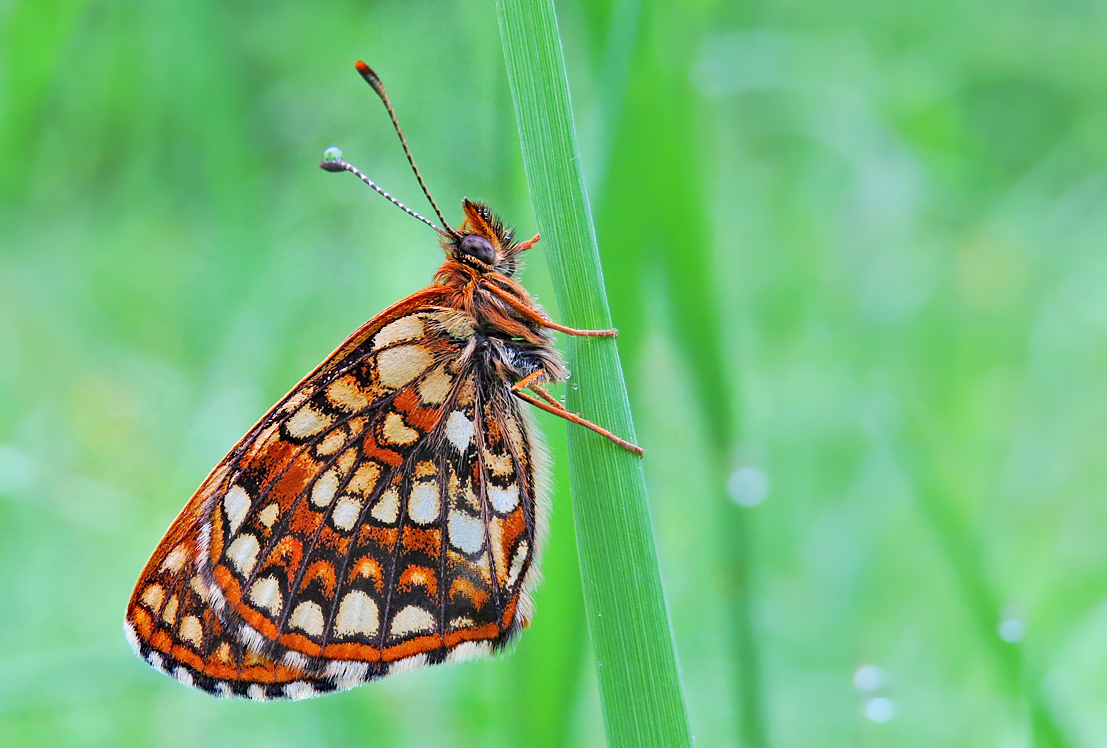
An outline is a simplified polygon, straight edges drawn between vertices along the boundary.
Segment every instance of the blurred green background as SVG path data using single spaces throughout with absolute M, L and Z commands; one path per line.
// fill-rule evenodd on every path
M 1107 740 L 1107 463 L 1103 456 L 1107 406 L 1107 4 L 1092 2 L 725 2 L 665 0 L 567 0 L 558 4 L 585 170 L 649 482 L 654 522 L 693 732 L 699 746 L 1103 746 Z M 351 67 L 361 57 L 381 72 L 431 189 L 454 222 L 462 195 L 488 201 L 525 235 L 534 232 L 493 2 L 283 2 L 12 0 L 0 4 L 0 746 L 602 746 L 603 732 L 576 568 L 561 422 L 542 421 L 557 460 L 555 512 L 534 624 L 507 658 L 418 671 L 327 698 L 294 704 L 222 703 L 160 676 L 131 655 L 120 631 L 125 602 L 148 553 L 207 471 L 270 405 L 365 319 L 428 282 L 441 258 L 432 233 L 355 182 L 315 168 L 329 144 L 419 211 L 425 207 L 380 105 Z M 557 318 L 540 248 L 522 277 Z

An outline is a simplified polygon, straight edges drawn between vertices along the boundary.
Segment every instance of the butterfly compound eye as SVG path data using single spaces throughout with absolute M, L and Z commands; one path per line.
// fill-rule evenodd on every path
M 490 241 L 480 235 L 470 234 L 461 239 L 458 249 L 462 260 L 472 257 L 484 265 L 490 267 L 495 266 L 496 256 L 495 249 Z

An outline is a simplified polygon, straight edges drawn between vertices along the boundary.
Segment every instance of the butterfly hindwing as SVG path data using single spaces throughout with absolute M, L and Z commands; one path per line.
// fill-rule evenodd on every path
M 541 521 L 532 430 L 509 384 L 483 363 L 471 319 L 456 310 L 438 307 L 425 291 L 372 319 L 270 411 L 219 465 L 176 521 L 140 579 L 127 616 L 137 650 L 172 655 L 173 675 L 213 692 L 259 697 L 307 695 L 353 685 L 408 666 L 486 653 L 502 646 L 529 618 L 528 596 Z M 196 621 L 168 623 L 142 601 L 156 587 L 188 604 Z M 179 545 L 186 553 L 179 569 L 161 568 Z M 251 694 L 246 684 L 269 684 Z

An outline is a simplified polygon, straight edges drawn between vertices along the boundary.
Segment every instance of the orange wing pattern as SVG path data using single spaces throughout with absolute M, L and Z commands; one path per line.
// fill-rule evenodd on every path
M 433 287 L 398 304 L 367 323 L 276 405 L 213 471 L 171 527 L 141 575 L 128 607 L 126 629 L 134 650 L 154 667 L 215 695 L 255 698 L 302 698 L 363 683 L 403 668 L 488 654 L 503 647 L 531 616 L 528 592 L 537 578 L 536 559 L 545 524 L 540 482 L 544 458 L 510 382 L 489 368 L 471 316 L 441 303 Z

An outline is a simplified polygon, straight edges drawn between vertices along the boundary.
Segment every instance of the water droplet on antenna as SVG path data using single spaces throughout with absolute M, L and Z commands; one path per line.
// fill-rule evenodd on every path
M 341 149 L 335 146 L 331 146 L 324 151 L 323 160 L 327 162 L 333 162 L 342 160 L 343 156 Z

